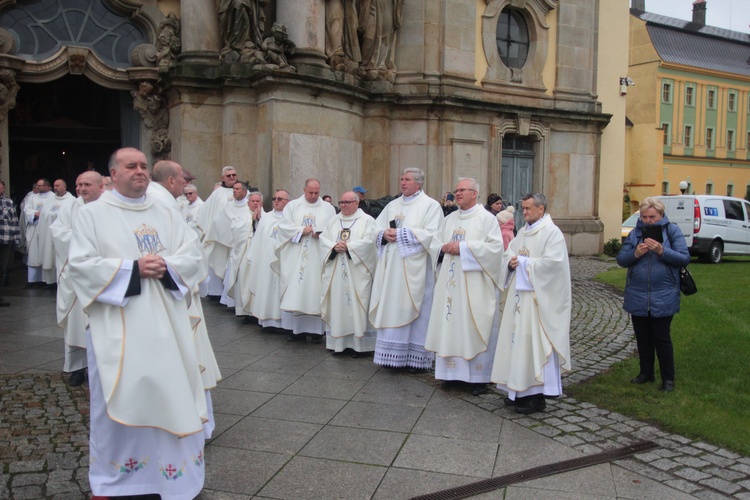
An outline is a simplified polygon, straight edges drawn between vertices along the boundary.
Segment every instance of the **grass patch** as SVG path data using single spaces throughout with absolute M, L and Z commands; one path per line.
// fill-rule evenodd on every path
M 682 296 L 681 311 L 675 316 L 671 326 L 671 334 L 674 346 L 676 371 L 675 391 L 669 394 L 659 392 L 658 366 L 656 383 L 637 386 L 628 381 L 640 371 L 637 357 L 616 364 L 610 370 L 583 383 L 567 387 L 566 392 L 574 398 L 654 424 L 664 430 L 711 443 L 750 456 L 750 391 L 750 371 L 746 366 L 750 359 L 750 310 L 745 302 L 745 295 L 750 288 L 750 258 L 728 258 L 719 265 L 707 264 L 694 260 L 689 267 L 698 286 L 698 293 L 689 297 Z M 625 281 L 626 269 L 613 269 L 596 276 L 598 280 L 623 290 Z

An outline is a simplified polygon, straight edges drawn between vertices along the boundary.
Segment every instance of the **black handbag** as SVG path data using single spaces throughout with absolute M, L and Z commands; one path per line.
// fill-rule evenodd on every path
M 682 267 L 679 269 L 680 279 L 680 288 L 682 293 L 687 296 L 694 294 L 698 291 L 697 286 L 690 271 L 686 267 Z

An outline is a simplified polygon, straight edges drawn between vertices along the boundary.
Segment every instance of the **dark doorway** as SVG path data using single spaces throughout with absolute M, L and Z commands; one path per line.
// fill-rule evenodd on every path
M 78 174 L 92 168 L 105 175 L 109 156 L 121 143 L 121 109 L 124 99 L 132 101 L 126 92 L 108 89 L 100 86 L 83 76 L 69 75 L 52 82 L 39 84 L 22 83 L 17 96 L 17 105 L 9 114 L 9 139 L 10 175 L 13 197 L 17 202 L 26 194 L 37 179 L 44 177 L 52 181 L 61 178 L 67 182 L 69 191 L 75 193 L 74 183 Z

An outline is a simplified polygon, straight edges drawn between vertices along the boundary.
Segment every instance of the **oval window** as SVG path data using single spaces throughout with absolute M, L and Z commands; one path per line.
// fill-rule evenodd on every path
M 502 61 L 508 68 L 522 68 L 526 61 L 529 49 L 529 34 L 526 22 L 520 12 L 514 9 L 508 8 L 504 8 L 501 13 L 498 20 L 496 36 L 496 40 L 499 54 Z

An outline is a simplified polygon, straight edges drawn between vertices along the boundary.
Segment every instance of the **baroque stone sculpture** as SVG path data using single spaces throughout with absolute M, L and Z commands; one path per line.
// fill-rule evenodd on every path
M 166 19 L 159 24 L 159 33 L 157 37 L 156 54 L 156 62 L 158 66 L 160 74 L 166 74 L 174 67 L 177 57 L 181 51 L 180 28 L 180 21 L 173 13 L 169 13 Z
M 325 49 L 329 64 L 334 70 L 356 74 L 361 60 L 360 46 L 357 34 L 358 22 L 356 0 L 326 0 L 325 12 L 326 28 L 326 40 Z
M 153 84 L 144 80 L 139 85 L 138 91 L 130 91 L 134 101 L 134 109 L 139 112 L 145 126 L 152 130 L 151 141 L 151 152 L 155 159 L 167 159 L 171 150 L 171 141 L 168 136 L 169 116 L 164 99 L 155 89 Z
M 8 69 L 2 69 L 0 72 L 0 121 L 5 119 L 10 109 L 13 109 L 16 105 L 16 96 L 20 88 L 15 79 L 15 72 Z
M 269 0 L 221 0 L 217 10 L 219 17 L 221 31 L 224 41 L 224 46 L 221 51 L 220 57 L 223 62 L 232 63 L 240 62 L 242 51 L 252 46 L 257 48 L 262 45 L 265 26 L 265 14 L 263 9 L 267 4 Z
M 294 52 L 296 45 L 289 39 L 285 25 L 275 22 L 271 29 L 272 36 L 266 38 L 261 47 L 267 62 L 270 67 L 269 69 L 273 69 L 290 72 L 295 72 L 296 68 L 289 65 L 285 54 Z

